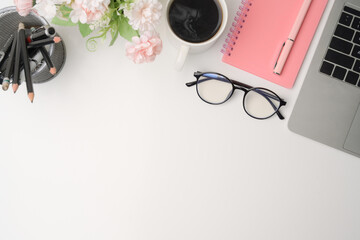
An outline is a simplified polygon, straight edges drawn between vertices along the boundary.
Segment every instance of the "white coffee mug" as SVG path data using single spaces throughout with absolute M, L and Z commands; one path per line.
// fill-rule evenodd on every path
M 224 31 L 226 27 L 228 16 L 228 11 L 227 6 L 225 0 L 217 0 L 221 8 L 222 12 L 222 19 L 221 24 L 216 34 L 209 39 L 203 42 L 197 43 L 188 42 L 178 37 L 173 31 L 170 25 L 169 16 L 169 12 L 172 2 L 177 0 L 168 0 L 166 7 L 166 13 L 168 33 L 169 39 L 172 43 L 174 45 L 179 48 L 178 55 L 175 64 L 175 68 L 179 71 L 181 70 L 184 64 L 187 57 L 188 53 L 197 53 L 202 52 L 206 50 L 214 44 Z M 192 0 L 195 1 L 197 0 Z

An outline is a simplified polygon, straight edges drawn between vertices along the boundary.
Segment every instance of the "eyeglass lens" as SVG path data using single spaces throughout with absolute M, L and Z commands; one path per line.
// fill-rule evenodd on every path
M 219 104 L 225 102 L 231 95 L 233 91 L 233 86 L 231 82 L 227 79 L 219 75 L 215 74 L 204 74 L 198 79 L 197 86 L 197 90 L 200 97 L 200 98 L 206 102 L 213 104 Z
M 261 119 L 267 118 L 271 116 L 279 109 L 280 105 L 280 99 L 273 93 L 268 90 L 260 88 L 254 88 L 247 93 L 244 99 L 244 108 L 245 110 L 250 116 Z

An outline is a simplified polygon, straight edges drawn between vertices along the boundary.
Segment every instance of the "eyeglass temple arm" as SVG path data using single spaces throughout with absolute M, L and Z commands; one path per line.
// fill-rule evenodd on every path
M 196 85 L 197 81 L 192 81 L 194 82 L 190 82 L 186 83 L 186 86 L 189 87 Z
M 231 82 L 232 80 L 232 83 L 238 86 L 248 89 L 252 88 L 252 86 L 233 80 L 230 79 Z M 186 86 L 190 87 L 196 85 L 197 81 L 194 81 L 186 83 Z M 205 78 L 203 79 L 199 79 L 198 82 L 200 82 L 200 83 L 204 81 L 211 79 L 209 78 Z M 217 80 L 225 82 L 229 82 L 225 79 L 221 78 L 217 78 Z
M 230 79 L 233 83 L 235 85 L 237 85 L 244 88 L 249 89 L 254 88 L 251 86 L 246 84 Z M 269 94 L 265 92 L 261 91 L 263 96 L 265 96 L 271 98 L 275 100 L 278 100 L 278 98 L 273 96 L 274 95 Z M 285 105 L 287 103 L 281 99 L 280 98 L 281 104 L 281 105 Z
M 244 89 L 249 89 L 254 88 L 252 86 L 242 83 L 232 79 L 229 80 L 233 83 L 233 84 L 238 86 L 239 87 L 246 88 Z

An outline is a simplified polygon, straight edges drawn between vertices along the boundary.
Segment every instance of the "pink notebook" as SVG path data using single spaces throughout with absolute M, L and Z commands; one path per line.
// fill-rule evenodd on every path
M 288 36 L 304 0 L 243 0 L 225 44 L 222 51 L 224 54 L 222 61 L 243 70 L 287 88 L 292 88 L 307 51 L 317 27 L 328 0 L 313 0 L 286 62 L 281 75 L 277 75 L 273 73 L 273 69 L 283 44 Z

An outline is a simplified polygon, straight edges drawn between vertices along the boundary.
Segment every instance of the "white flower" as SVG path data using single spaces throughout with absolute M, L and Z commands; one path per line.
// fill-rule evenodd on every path
M 89 23 L 89 28 L 92 30 L 94 30 L 98 28 L 103 28 L 108 26 L 111 19 L 109 17 L 105 16 L 99 20 L 96 21 L 90 24 Z
M 85 11 L 80 7 L 75 7 L 73 3 L 72 7 L 73 9 L 70 14 L 71 15 L 69 15 L 72 22 L 77 23 L 79 21 L 84 24 L 87 22 L 87 16 Z
M 162 4 L 156 0 L 135 0 L 135 2 L 131 4 L 131 8 L 130 10 L 124 9 L 124 12 L 125 16 L 129 18 L 129 24 L 136 30 L 145 31 L 149 30 L 153 30 L 155 26 L 159 23 L 161 15 Z
M 54 1 L 50 0 L 36 0 L 36 4 L 34 7 L 36 11 L 37 11 L 39 15 L 43 16 L 45 18 L 49 19 L 53 18 L 56 14 L 56 7 Z
M 108 5 L 110 4 L 110 0 L 76 0 L 71 4 L 71 8 L 74 10 L 70 13 L 70 17 L 72 21 L 72 22 L 76 23 L 79 21 L 84 24 L 86 23 L 90 24 L 101 19 L 104 15 L 105 13 L 108 9 Z

